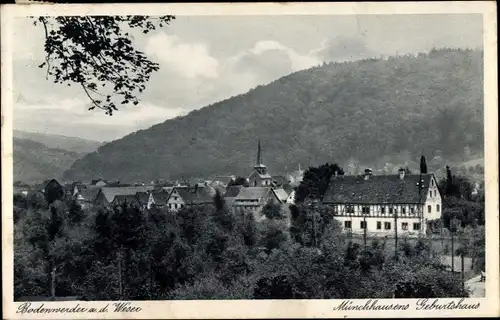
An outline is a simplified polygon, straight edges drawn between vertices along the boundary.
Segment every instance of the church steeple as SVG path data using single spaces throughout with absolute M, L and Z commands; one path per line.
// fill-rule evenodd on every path
M 261 147 L 260 140 L 259 138 L 258 143 L 257 158 L 257 162 L 254 168 L 259 174 L 266 174 L 267 170 L 266 166 L 262 163 L 262 152 Z
M 262 156 L 261 151 L 260 138 L 258 141 L 258 145 L 257 160 L 256 165 L 258 165 L 262 164 Z

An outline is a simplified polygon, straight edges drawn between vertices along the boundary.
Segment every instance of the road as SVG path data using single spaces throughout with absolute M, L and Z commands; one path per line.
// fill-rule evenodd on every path
M 470 290 L 471 294 L 470 297 L 485 297 L 485 282 L 481 282 L 480 279 L 480 275 L 478 275 L 465 282 L 465 285 L 468 290 Z

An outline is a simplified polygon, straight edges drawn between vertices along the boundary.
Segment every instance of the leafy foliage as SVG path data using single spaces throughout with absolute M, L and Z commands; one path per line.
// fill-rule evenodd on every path
M 78 161 L 64 174 L 68 180 L 83 180 L 101 176 L 107 179 L 125 181 L 164 179 L 179 179 L 183 177 L 214 176 L 224 172 L 247 177 L 254 162 L 256 136 L 265 137 L 261 144 L 270 173 L 280 174 L 287 168 L 336 161 L 347 165 L 352 159 L 371 167 L 380 167 L 392 157 L 407 152 L 406 160 L 415 162 L 418 170 L 418 161 L 423 153 L 431 160 L 438 155 L 448 161 L 463 154 L 464 147 L 469 146 L 472 154 L 483 151 L 483 128 L 483 62 L 482 51 L 442 49 L 415 56 L 392 57 L 388 59 L 374 59 L 345 63 L 333 63 L 293 73 L 264 86 L 260 86 L 246 93 L 191 112 L 186 116 L 169 120 L 102 146 L 98 153 L 92 153 Z M 429 161 L 428 165 L 430 173 L 440 167 Z
M 143 92 L 152 72 L 159 70 L 159 65 L 151 61 L 141 52 L 135 49 L 130 35 L 131 29 L 140 29 L 144 34 L 168 24 L 175 17 L 171 16 L 162 16 L 155 18 L 144 16 L 60 16 L 56 17 L 39 17 L 34 21 L 34 25 L 41 25 L 45 32 L 45 44 L 46 60 L 38 67 L 47 69 L 47 77 L 51 77 L 55 83 L 75 84 L 81 87 L 92 103 L 90 109 L 100 108 L 110 115 L 117 109 L 119 104 L 125 105 L 131 103 L 135 105 L 139 104 L 138 94 Z
M 300 203 L 308 199 L 312 199 L 321 200 L 327 189 L 331 178 L 334 174 L 343 175 L 344 173 L 343 169 L 336 164 L 329 164 L 327 163 L 318 167 L 311 167 L 304 172 L 304 175 L 302 180 L 296 191 L 295 200 L 296 202 Z
M 414 244 L 403 241 L 397 260 L 393 259 L 393 252 L 387 250 L 385 240 L 375 241 L 365 248 L 347 239 L 339 224 L 325 207 L 302 205 L 293 207 L 291 211 L 291 225 L 284 219 L 274 216 L 257 223 L 252 212 L 231 213 L 223 207 L 212 206 L 184 208 L 175 214 L 158 208 L 142 211 L 133 206 L 125 205 L 93 211 L 83 211 L 72 203 L 57 202 L 28 208 L 29 213 L 22 216 L 14 223 L 14 288 L 16 300 L 21 296 L 48 296 L 51 291 L 51 270 L 56 269 L 55 295 L 79 295 L 91 300 L 240 299 L 289 299 L 293 298 L 314 299 L 415 297 L 466 297 L 459 279 L 444 269 L 437 260 L 437 253 L 422 240 Z M 468 228 L 460 246 L 466 252 L 479 252 L 482 245 L 482 254 L 475 255 L 475 266 L 484 267 L 484 230 Z
M 438 183 L 439 188 L 444 191 L 442 220 L 445 228 L 450 228 L 450 222 L 452 218 L 458 219 L 463 227 L 467 226 L 484 225 L 485 221 L 485 213 L 484 190 L 476 190 L 479 194 L 475 195 L 473 194 L 474 186 L 466 176 L 452 174 L 451 169 L 447 168 L 447 179 L 441 179 Z

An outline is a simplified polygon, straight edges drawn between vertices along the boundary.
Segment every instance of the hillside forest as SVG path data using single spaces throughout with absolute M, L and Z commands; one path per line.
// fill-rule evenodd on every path
M 347 172 L 351 173 L 366 166 L 382 171 L 401 165 L 418 168 L 418 160 L 423 153 L 429 160 L 429 171 L 436 171 L 451 163 L 460 165 L 469 161 L 477 161 L 472 166 L 482 165 L 483 147 L 483 52 L 478 50 L 444 49 L 419 54 L 341 63 L 328 63 L 285 76 L 267 85 L 259 86 L 242 95 L 235 96 L 191 112 L 185 116 L 172 119 L 106 144 L 75 162 L 64 174 L 66 180 L 86 180 L 101 177 L 124 181 L 150 181 L 156 179 L 175 179 L 213 176 L 228 173 L 245 176 L 254 164 L 257 140 L 262 140 L 263 160 L 271 172 L 280 173 L 296 169 L 300 163 L 304 167 L 335 160 L 344 165 Z

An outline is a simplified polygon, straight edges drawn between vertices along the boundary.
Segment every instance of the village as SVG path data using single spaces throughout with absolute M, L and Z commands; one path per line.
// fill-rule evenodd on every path
M 295 204 L 296 188 L 300 185 L 304 172 L 301 168 L 285 176 L 271 175 L 262 160 L 260 140 L 257 149 L 257 161 L 247 178 L 233 175 L 220 175 L 208 180 L 174 181 L 152 181 L 148 183 L 123 184 L 118 181 L 109 181 L 99 178 L 88 182 L 78 181 L 67 183 L 61 183 L 55 179 L 50 179 L 33 188 L 27 185 L 14 185 L 14 194 L 38 194 L 44 197 L 50 189 L 58 200 L 73 200 L 83 209 L 103 208 L 126 204 L 135 206 L 145 210 L 155 207 L 175 213 L 183 208 L 212 205 L 217 192 L 222 196 L 227 207 L 233 211 L 252 212 L 257 221 L 266 218 L 260 213 L 266 204 L 279 204 L 284 212 L 288 212 L 290 204 Z M 372 235 L 387 236 L 396 232 L 410 236 L 419 236 L 427 234 L 428 222 L 441 219 L 442 197 L 436 177 L 425 168 L 418 174 L 407 173 L 405 169 L 399 169 L 397 174 L 373 174 L 372 169 L 367 168 L 362 175 L 350 175 L 335 172 L 320 203 L 329 208 L 346 232 L 359 234 L 368 233 Z
M 434 173 L 428 173 L 426 165 L 421 165 L 420 172 L 412 173 L 402 168 L 395 174 L 374 174 L 372 169 L 366 168 L 362 174 L 346 174 L 341 170 L 334 172 L 322 199 L 307 200 L 303 203 L 297 203 L 296 193 L 301 184 L 305 172 L 300 168 L 286 176 L 272 175 L 262 159 L 260 140 L 257 147 L 257 158 L 254 166 L 247 177 L 238 177 L 234 175 L 221 175 L 205 180 L 181 181 L 152 181 L 148 183 L 123 184 L 118 181 L 110 181 L 100 178 L 87 182 L 79 181 L 61 183 L 55 179 L 50 179 L 34 187 L 18 183 L 14 187 L 14 196 L 21 195 L 28 199 L 49 199 L 51 203 L 57 200 L 76 203 L 83 210 L 92 211 L 120 206 L 133 206 L 143 212 L 156 208 L 162 212 L 175 213 L 187 208 L 213 206 L 217 196 L 223 199 L 224 205 L 233 215 L 238 213 L 243 215 L 252 214 L 256 222 L 265 221 L 264 207 L 271 205 L 278 206 L 290 228 L 291 222 L 291 206 L 304 204 L 314 210 L 319 206 L 326 208 L 340 224 L 344 233 L 353 241 L 367 245 L 368 239 L 389 239 L 396 248 L 398 239 L 426 239 L 431 243 L 438 243 L 441 263 L 451 272 L 461 276 L 462 282 L 479 295 L 484 291 L 485 273 L 473 269 L 474 260 L 469 257 L 455 254 L 453 247 L 454 232 L 444 235 L 445 228 L 436 226 L 436 222 L 442 221 L 443 196 Z M 450 221 L 450 230 L 456 228 L 457 221 Z M 472 194 L 477 194 L 477 190 L 473 189 Z M 451 253 L 448 247 L 451 240 Z

